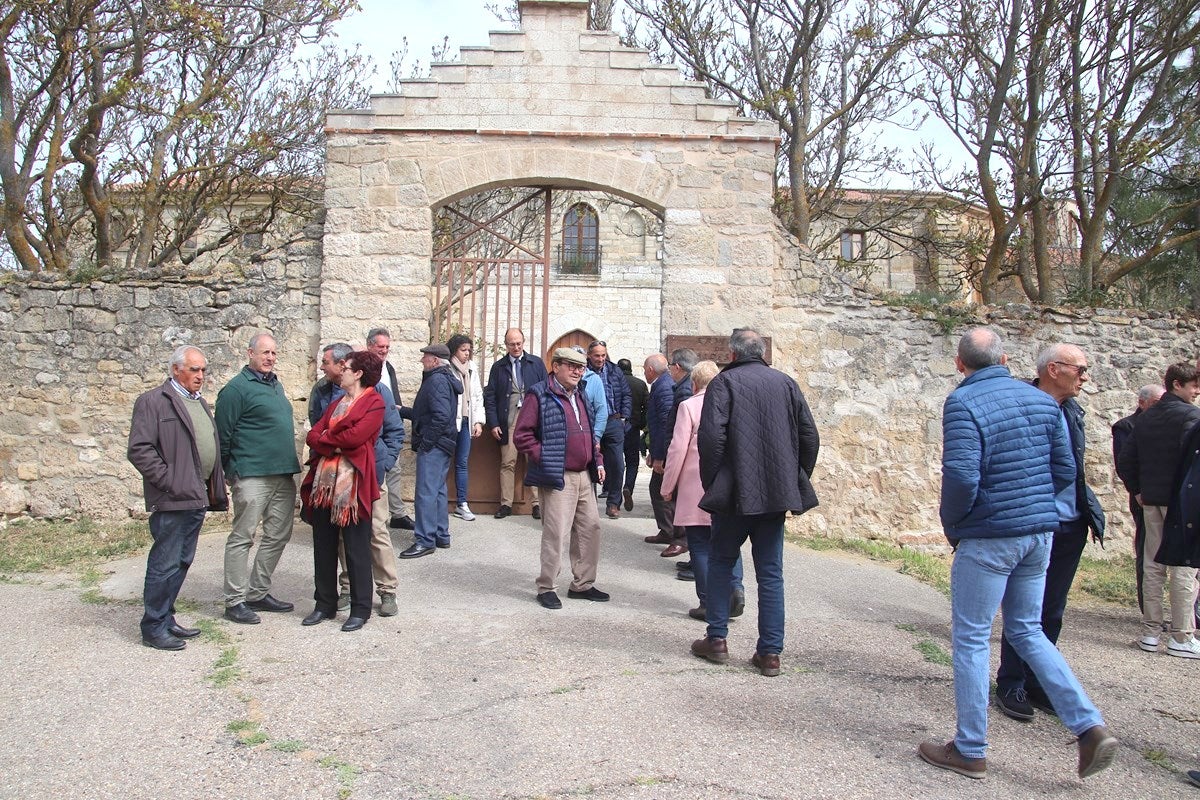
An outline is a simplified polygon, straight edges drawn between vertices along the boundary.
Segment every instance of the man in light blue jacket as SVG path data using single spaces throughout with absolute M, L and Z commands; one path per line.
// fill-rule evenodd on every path
M 1056 496 L 1075 481 L 1075 466 L 1067 430 L 1058 404 L 1047 393 L 1011 377 L 999 334 L 982 326 L 968 331 L 959 342 L 955 366 L 967 377 L 948 398 L 943 409 L 943 479 L 940 514 L 945 535 L 956 550 L 951 572 L 952 647 L 957 723 L 955 738 L 948 742 L 926 741 L 918 747 L 920 758 L 933 765 L 975 779 L 986 777 L 986 734 L 990 668 L 990 636 L 996 611 L 1003 608 L 1004 636 L 1037 677 L 1063 723 L 1078 737 L 1078 774 L 1083 779 L 1109 767 L 1119 746 L 1058 650 L 1049 641 L 1041 628 L 1041 607 L 1053 536 L 1059 525 Z

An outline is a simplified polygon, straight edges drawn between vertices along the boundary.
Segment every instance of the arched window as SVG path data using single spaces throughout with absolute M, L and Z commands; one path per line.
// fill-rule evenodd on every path
M 630 209 L 624 216 L 622 220 L 622 231 L 632 240 L 634 253 L 638 256 L 645 257 L 646 253 L 646 226 L 643 218 L 637 211 Z
M 560 269 L 561 273 L 599 275 L 601 262 L 601 251 L 599 243 L 599 228 L 598 217 L 594 209 L 585 203 L 578 203 L 570 208 L 564 216 L 562 243 L 560 247 Z

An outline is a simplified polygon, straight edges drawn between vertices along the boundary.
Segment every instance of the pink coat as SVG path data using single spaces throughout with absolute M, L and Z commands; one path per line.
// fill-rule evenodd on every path
M 666 460 L 661 491 L 674 493 L 675 509 L 673 522 L 674 526 L 708 526 L 712 523 L 710 515 L 698 507 L 704 493 L 700 477 L 697 435 L 704 399 L 704 391 L 683 401 L 679 406 L 676 422 Z

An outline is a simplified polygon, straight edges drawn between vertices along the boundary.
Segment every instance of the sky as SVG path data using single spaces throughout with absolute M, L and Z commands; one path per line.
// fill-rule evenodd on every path
M 341 21 L 335 28 L 340 46 L 349 48 L 357 44 L 374 60 L 376 68 L 374 91 L 381 91 L 389 75 L 389 64 L 393 53 L 401 48 L 401 40 L 406 37 L 408 41 L 409 63 L 415 58 L 427 67 L 431 47 L 441 44 L 443 37 L 449 36 L 452 55 L 459 46 L 488 45 L 488 31 L 511 28 L 485 9 L 485 0 L 359 0 L 362 10 Z

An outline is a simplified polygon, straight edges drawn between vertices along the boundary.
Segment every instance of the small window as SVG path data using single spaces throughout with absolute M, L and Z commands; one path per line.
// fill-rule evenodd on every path
M 851 261 L 859 259 L 864 255 L 865 249 L 865 231 L 857 230 L 846 230 L 841 233 L 840 248 L 840 258 L 844 261 Z
M 600 270 L 600 248 L 598 238 L 598 217 L 594 209 L 583 202 L 570 208 L 564 216 L 562 243 L 560 249 L 560 271 L 564 273 L 581 274 L 598 274 Z

